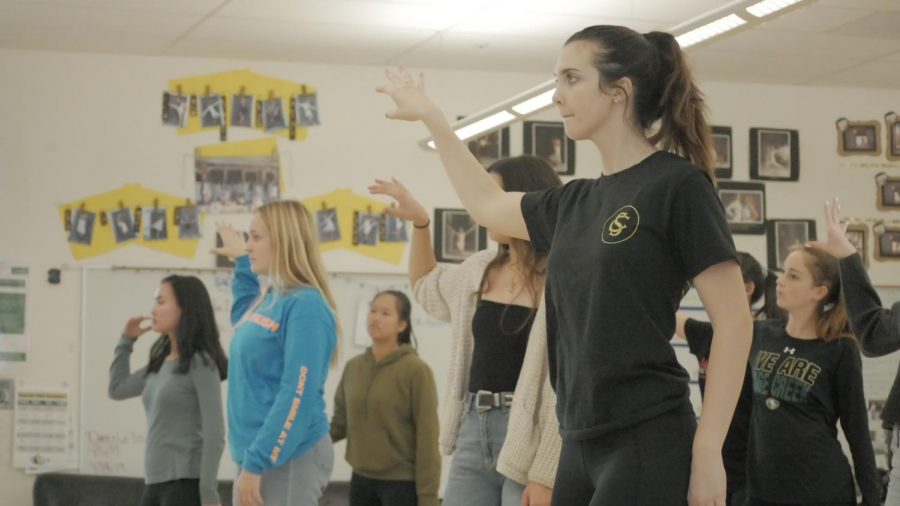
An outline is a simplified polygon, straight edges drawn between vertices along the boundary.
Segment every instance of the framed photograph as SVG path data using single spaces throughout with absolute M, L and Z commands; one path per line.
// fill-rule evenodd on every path
M 379 236 L 380 222 L 381 222 L 380 215 L 354 211 L 354 216 L 353 245 L 364 245 L 373 246 L 377 244 Z
M 767 221 L 768 265 L 770 269 L 782 269 L 786 258 L 795 246 L 799 246 L 816 239 L 816 225 L 815 220 L 803 219 L 779 219 Z
M 187 96 L 174 94 L 165 91 L 163 95 L 162 118 L 162 124 L 168 126 L 182 128 L 186 126 L 189 113 L 188 109 L 189 101 Z
M 864 265 L 867 269 L 869 264 L 868 239 L 868 226 L 862 223 L 856 223 L 847 225 L 846 235 L 848 239 L 853 245 L 860 255 Z
M 505 127 L 469 140 L 467 143 L 468 148 L 483 166 L 487 168 L 498 160 L 509 157 L 510 151 L 509 144 L 510 134 L 509 127 Z
M 900 227 L 893 226 L 885 226 L 883 233 L 875 233 L 875 242 L 874 255 L 876 260 L 883 261 L 900 261 Z
M 765 234 L 766 212 L 766 206 L 765 187 L 764 183 L 740 182 L 721 182 L 718 186 L 718 193 L 724 208 L 726 219 L 732 232 L 736 234 Z
M 733 173 L 732 152 L 732 131 L 731 127 L 717 126 L 712 126 L 712 136 L 715 153 L 715 174 L 717 178 L 731 179 Z
M 392 216 L 383 213 L 382 216 L 380 231 L 380 240 L 383 242 L 393 243 L 402 242 L 408 242 L 408 235 L 406 221 L 402 219 Z
M 869 121 L 863 122 L 851 121 L 846 118 L 840 118 L 836 122 L 838 153 L 841 156 L 864 155 L 880 155 L 881 149 L 880 123 L 877 121 Z
M 156 207 L 148 207 L 143 209 L 143 216 L 144 240 L 150 241 L 159 240 L 164 240 L 168 239 L 168 233 L 166 215 L 166 208 Z
M 282 98 L 274 98 L 262 102 L 262 118 L 263 128 L 268 131 L 273 131 L 285 129 L 287 125 Z
M 320 242 L 324 243 L 329 242 L 340 241 L 341 235 L 337 212 L 337 208 L 324 208 L 316 212 L 316 220 L 319 237 Z
M 76 209 L 72 214 L 70 232 L 68 238 L 69 242 L 86 245 L 90 245 L 92 241 L 93 230 L 97 214 L 93 212 L 86 211 L 82 209 Z
M 242 156 L 224 157 L 201 157 L 197 149 L 195 160 L 195 202 L 200 206 L 202 212 L 215 213 L 249 212 L 263 204 L 279 199 L 280 192 L 279 181 L 280 166 L 277 154 L 267 157 L 246 157 Z
M 476 223 L 464 209 L 440 209 L 435 209 L 434 224 L 434 240 L 436 257 L 439 262 L 447 262 L 460 263 L 473 254 L 487 247 L 487 230 Z
M 529 154 L 546 160 L 557 173 L 563 175 L 571 175 L 575 173 L 575 142 L 566 136 L 563 122 L 544 122 L 526 121 L 523 126 L 524 130 L 524 143 L 523 150 L 525 154 Z
M 879 210 L 886 211 L 895 211 L 900 210 L 900 178 L 894 178 L 888 177 L 881 185 L 877 186 L 877 206 Z
M 318 126 L 320 123 L 317 104 L 317 94 L 307 94 L 305 95 L 296 95 L 294 100 L 295 110 L 295 117 L 298 125 L 302 127 Z
M 255 97 L 251 95 L 236 94 L 232 95 L 231 108 L 231 126 L 244 127 L 252 127 Z
M 888 137 L 887 142 L 886 154 L 888 159 L 894 161 L 900 161 L 900 115 L 892 111 L 885 115 L 885 121 L 887 136 Z
M 797 130 L 758 128 L 750 128 L 750 178 L 760 180 L 797 181 L 799 177 L 799 136 Z
M 137 229 L 132 211 L 130 208 L 123 207 L 110 213 L 114 233 L 114 237 L 117 244 L 138 238 L 137 237 Z
M 199 97 L 200 104 L 201 127 L 219 127 L 225 124 L 224 98 L 218 94 L 213 94 L 206 96 Z

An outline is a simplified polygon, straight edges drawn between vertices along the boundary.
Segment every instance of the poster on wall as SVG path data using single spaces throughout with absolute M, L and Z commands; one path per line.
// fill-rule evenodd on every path
M 29 268 L 27 264 L 9 261 L 0 259 L 0 361 L 6 361 L 21 362 L 26 360 L 28 345 L 27 308 L 28 296 L 27 292 Z
M 73 415 L 70 396 L 67 387 L 43 387 L 24 385 L 19 385 L 15 392 L 14 415 L 14 440 L 13 463 L 16 468 L 25 468 L 28 473 L 36 473 L 77 468 L 77 455 L 75 451 L 73 423 Z

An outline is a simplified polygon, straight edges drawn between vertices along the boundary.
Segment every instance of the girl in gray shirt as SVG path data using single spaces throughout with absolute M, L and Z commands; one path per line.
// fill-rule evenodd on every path
M 178 506 L 217 505 L 221 503 L 217 489 L 218 466 L 224 447 L 224 425 L 220 382 L 226 378 L 227 360 L 221 345 L 209 295 L 203 283 L 197 277 L 172 275 L 163 280 L 157 293 L 151 317 L 141 316 L 129 318 L 117 347 L 110 371 L 109 397 L 117 401 L 142 395 L 148 427 L 145 455 L 145 486 L 141 506 Z M 135 340 L 151 329 L 162 334 L 152 346 L 148 365 L 134 373 L 130 372 L 130 358 Z M 152 326 L 141 326 L 146 320 L 152 320 Z

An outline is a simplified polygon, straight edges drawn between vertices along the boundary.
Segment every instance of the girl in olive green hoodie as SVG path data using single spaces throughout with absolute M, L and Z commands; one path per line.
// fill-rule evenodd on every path
M 373 298 L 367 320 L 368 330 L 374 344 L 362 354 L 351 359 L 346 365 L 335 396 L 334 415 L 331 422 L 331 435 L 334 442 L 347 438 L 346 459 L 353 469 L 350 491 L 350 506 L 437 506 L 441 464 L 438 446 L 437 392 L 431 369 L 418 356 L 411 343 L 410 301 L 401 291 L 383 291 Z

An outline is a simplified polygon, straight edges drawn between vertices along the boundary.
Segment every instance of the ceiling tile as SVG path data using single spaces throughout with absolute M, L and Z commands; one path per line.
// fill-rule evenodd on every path
M 784 15 L 762 24 L 758 29 L 764 31 L 772 31 L 826 32 L 874 13 L 870 10 L 825 7 L 815 3 L 807 7 L 793 10 Z
M 859 9 L 879 11 L 900 11 L 900 3 L 896 0 L 819 0 L 818 5 L 830 6 L 855 9 Z
M 732 51 L 736 58 L 742 58 L 745 54 L 756 53 L 764 53 L 778 55 L 793 55 L 799 63 L 807 59 L 842 59 L 865 60 L 888 54 L 900 49 L 900 41 L 892 40 L 882 40 L 876 43 L 872 39 L 831 34 L 800 32 L 769 32 L 749 29 L 724 38 L 708 46 L 718 52 Z
M 885 88 L 896 90 L 898 86 L 898 76 L 900 76 L 900 62 L 891 62 L 883 60 L 863 63 L 847 69 L 830 74 L 810 82 L 809 84 L 814 85 Z
M 845 60 L 814 58 L 797 58 L 791 55 L 759 52 L 736 55 L 734 51 L 719 51 L 713 47 L 707 47 L 690 54 L 689 61 L 698 79 L 708 81 L 766 82 L 781 84 L 803 84 L 830 72 L 837 68 L 844 68 L 858 64 L 862 60 Z

